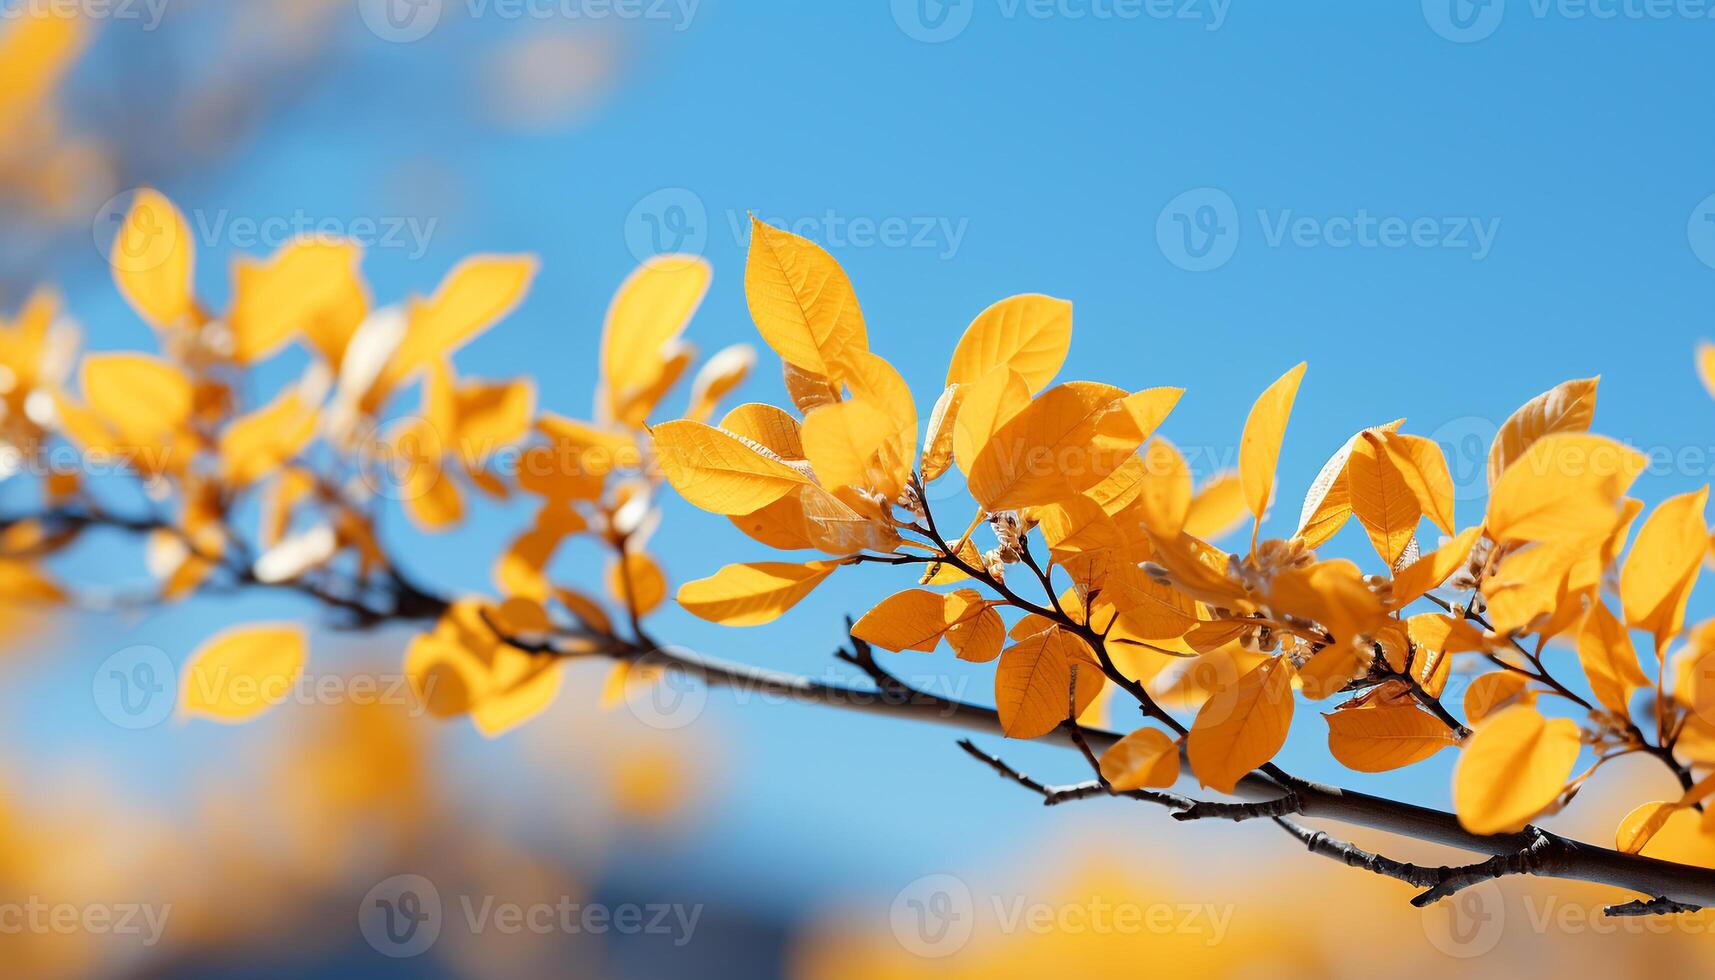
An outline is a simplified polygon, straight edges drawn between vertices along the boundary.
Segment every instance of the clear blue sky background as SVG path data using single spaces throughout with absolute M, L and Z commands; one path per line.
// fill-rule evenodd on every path
M 660 204 L 690 206 L 692 240 L 714 262 L 715 284 L 688 336 L 705 351 L 755 338 L 742 295 L 743 214 L 808 221 L 812 237 L 845 236 L 850 219 L 900 219 L 962 229 L 956 249 L 942 232 L 925 248 L 832 241 L 862 300 L 873 348 L 898 363 L 927 410 L 960 331 L 988 303 L 1015 292 L 1044 291 L 1075 302 L 1075 345 L 1062 377 L 1189 389 L 1164 431 L 1180 444 L 1231 456 L 1250 400 L 1298 359 L 1311 363 L 1290 428 L 1271 531 L 1290 533 L 1302 494 L 1326 456 L 1358 427 L 1405 416 L 1408 430 L 1444 439 L 1462 489 L 1461 524 L 1481 515 L 1481 456 L 1495 425 L 1523 400 L 1564 379 L 1602 373 L 1597 428 L 1644 446 L 1702 451 L 1696 465 L 1651 472 L 1638 489 L 1650 501 L 1706 482 L 1715 445 L 1715 410 L 1690 368 L 1693 342 L 1713 332 L 1715 225 L 1693 215 L 1715 188 L 1715 134 L 1708 97 L 1711 20 L 1582 17 L 1513 0 L 1488 36 L 1467 44 L 1444 38 L 1416 3 L 1234 3 L 1216 29 L 1206 0 L 1186 4 L 1194 19 L 1007 16 L 1004 0 L 962 0 L 968 26 L 942 44 L 917 41 L 884 2 L 783 4 L 703 0 L 686 29 L 654 20 L 616 26 L 627 55 L 612 94 L 574 128 L 520 133 L 476 124 L 469 52 L 535 25 L 453 19 L 415 45 L 378 42 L 353 18 L 340 43 L 346 58 L 226 168 L 162 180 L 183 207 L 251 216 L 409 217 L 438 222 L 425 256 L 377 248 L 366 265 L 381 298 L 429 290 L 458 258 L 476 251 L 532 251 L 543 267 L 527 305 L 459 358 L 466 374 L 536 376 L 544 408 L 581 416 L 590 403 L 601 314 Z M 1057 819 L 961 757 L 947 732 L 794 708 L 737 707 L 716 692 L 704 719 L 731 743 L 726 785 L 683 850 L 659 857 L 661 875 L 725 876 L 751 843 L 779 859 L 748 869 L 756 893 L 790 905 L 862 881 L 886 890 L 927 871 L 996 853 Z M 170 725 L 134 736 L 106 727 L 88 699 L 88 672 L 117 646 L 146 641 L 181 657 L 202 637 L 240 616 L 311 614 L 293 601 L 207 599 L 126 624 L 80 619 L 69 647 L 0 697 L 0 730 L 29 759 L 96 758 L 166 796 L 193 759 L 221 751 L 228 729 Z M 655 631 L 708 652 L 823 676 L 841 617 L 905 584 L 882 569 L 844 573 L 782 622 L 749 631 L 723 630 L 668 610 Z M 1445 805 L 1452 754 L 1388 777 L 1356 778 L 1325 758 L 1321 720 L 1304 705 L 1282 761 L 1302 773 Z M 670 500 L 658 550 L 678 582 L 766 552 L 712 517 Z M 524 515 L 501 511 L 411 551 L 418 574 L 448 587 L 483 587 L 490 558 Z M 148 333 L 117 301 L 92 251 L 63 276 L 94 347 L 140 346 Z M 1233 251 L 1216 269 L 1190 272 L 1171 201 L 1202 187 L 1186 214 L 1210 203 Z M 1341 217 L 1432 221 L 1435 246 L 1335 247 Z M 988 671 L 963 671 L 945 653 L 897 658 L 907 672 L 943 670 L 984 696 Z M 471 764 L 505 772 L 513 742 L 470 739 Z M 226 252 L 217 242 L 198 270 L 205 291 L 224 297 Z M 1015 757 L 1060 780 L 1080 775 L 1066 758 L 1012 748 Z M 783 398 L 768 352 L 748 399 Z M 1302 216 L 1328 237 L 1276 240 L 1275 224 Z M 1485 252 L 1463 221 L 1497 230 Z

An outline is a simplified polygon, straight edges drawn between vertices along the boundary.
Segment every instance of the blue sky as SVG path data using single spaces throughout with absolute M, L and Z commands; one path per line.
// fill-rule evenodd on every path
M 292 214 L 433 224 L 426 249 L 376 247 L 367 266 L 381 298 L 429 290 L 460 257 L 476 251 L 534 251 L 543 267 L 528 303 L 459 358 L 465 374 L 537 376 L 544 408 L 581 416 L 594 390 L 593 354 L 607 298 L 660 228 L 713 261 L 716 281 L 688 336 L 705 351 L 756 338 L 743 300 L 744 216 L 750 210 L 826 243 L 854 279 L 875 350 L 894 360 L 928 408 L 960 331 L 989 302 L 1017 292 L 1046 292 L 1075 302 L 1074 348 L 1061 377 L 1189 390 L 1163 431 L 1196 456 L 1200 476 L 1232 460 L 1245 412 L 1258 391 L 1301 358 L 1310 364 L 1289 432 L 1271 531 L 1290 533 L 1302 494 L 1325 458 L 1358 427 L 1394 419 L 1445 442 L 1461 490 L 1461 524 L 1481 514 L 1481 457 L 1495 426 L 1522 401 L 1565 378 L 1603 375 L 1596 428 L 1679 459 L 1644 476 L 1637 491 L 1650 501 L 1706 483 L 1715 453 L 1715 409 L 1690 368 L 1694 342 L 1713 333 L 1715 141 L 1707 95 L 1711 21 L 1682 6 L 1558 4 L 1494 0 L 1461 29 L 1440 4 L 1058 2 L 760 4 L 702 0 L 691 17 L 598 23 L 452 16 L 421 42 L 387 44 L 353 21 L 337 37 L 342 59 L 223 167 L 154 177 L 185 209 L 259 219 Z M 760 891 L 782 900 L 826 894 L 837 880 L 888 883 L 1004 847 L 1056 819 L 962 758 L 947 732 L 782 707 L 733 706 L 717 692 L 705 717 L 729 742 L 728 787 L 691 843 L 659 860 L 678 874 L 719 877 L 733 868 L 721 841 L 764 843 L 784 859 L 758 870 Z M 114 630 L 82 620 L 69 647 L 6 699 L 6 731 L 47 758 L 87 754 L 161 777 L 233 736 L 203 725 L 118 738 L 88 705 L 87 671 L 120 644 L 155 643 L 176 656 L 236 617 L 305 615 L 294 601 L 202 599 Z M 624 52 L 611 91 L 571 126 L 519 132 L 482 123 L 477 55 L 531 30 L 597 32 Z M 715 654 L 826 676 L 841 617 L 908 583 L 870 568 L 851 570 L 776 625 L 725 631 L 669 610 L 654 631 Z M 1322 723 L 1304 706 L 1282 762 L 1302 773 L 1444 806 L 1452 754 L 1390 776 L 1361 780 L 1325 759 Z M 658 551 L 678 582 L 765 552 L 719 519 L 670 501 Z M 487 562 L 523 516 L 501 511 L 448 538 L 411 545 L 417 574 L 449 588 L 485 586 Z M 146 328 L 119 304 L 92 249 L 61 277 L 95 348 L 146 344 Z M 205 292 L 223 297 L 231 234 L 216 233 L 199 270 Z M 784 399 L 767 352 L 744 398 Z M 468 746 L 472 765 L 505 767 L 511 740 Z M 1079 776 L 1067 759 L 1019 747 L 1051 779 Z M 988 674 L 952 667 L 952 677 L 981 698 Z M 965 27 L 937 44 L 919 39 L 963 19 Z M 922 660 L 901 669 L 942 671 L 946 652 Z

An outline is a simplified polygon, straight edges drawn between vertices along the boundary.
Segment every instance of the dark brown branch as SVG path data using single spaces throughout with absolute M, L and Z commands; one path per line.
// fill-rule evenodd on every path
M 1630 902 L 1604 907 L 1604 914 L 1611 917 L 1630 917 L 1695 913 L 1702 910 L 1703 906 L 1678 902 L 1664 897 L 1660 897 L 1648 900 L 1635 900 Z
M 1295 794 L 1290 793 L 1274 800 L 1251 803 L 1199 802 L 1173 815 L 1176 820 L 1187 821 L 1205 819 L 1222 819 L 1238 822 L 1261 818 L 1276 818 L 1302 812 L 1302 805 Z

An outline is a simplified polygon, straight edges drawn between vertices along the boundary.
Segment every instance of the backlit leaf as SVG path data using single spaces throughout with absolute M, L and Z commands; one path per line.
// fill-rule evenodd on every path
M 1475 834 L 1495 834 L 1519 831 L 1555 802 L 1570 776 L 1581 747 L 1577 723 L 1565 718 L 1547 720 L 1531 705 L 1514 705 L 1486 719 L 1463 747 L 1454 775 L 1453 796 L 1455 809 L 1462 827 Z

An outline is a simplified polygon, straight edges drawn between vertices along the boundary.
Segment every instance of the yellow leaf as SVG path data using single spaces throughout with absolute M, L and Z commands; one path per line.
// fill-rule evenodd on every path
M 845 272 L 825 250 L 807 239 L 776 229 L 752 216 L 752 236 L 746 268 L 745 289 L 751 315 L 762 337 L 783 360 L 813 375 L 837 382 L 844 378 L 844 364 L 850 353 L 868 351 L 867 334 L 860 306 Z
M 550 658 L 532 658 L 529 673 L 502 689 L 491 692 L 471 709 L 472 720 L 479 733 L 488 738 L 495 738 L 532 719 L 551 706 L 558 694 L 563 676 L 563 661 Z
M 1395 608 L 1401 608 L 1440 585 L 1468 560 L 1470 553 L 1482 531 L 1480 526 L 1467 529 L 1433 552 L 1421 556 L 1395 573 L 1392 589 L 1391 601 Z
M 1459 821 L 1466 830 L 1480 835 L 1518 832 L 1556 801 L 1568 780 L 1581 748 L 1577 724 L 1566 718 L 1547 720 L 1531 705 L 1514 705 L 1486 719 L 1463 747 L 1454 775 L 1453 798 Z
M 1239 778 L 1269 761 L 1284 743 L 1294 710 L 1292 690 L 1293 668 L 1291 662 L 1282 656 L 1265 660 L 1236 681 L 1217 689 L 1199 711 L 1187 739 L 1189 761 L 1200 784 L 1230 794 Z
M 499 320 L 521 301 L 537 269 L 536 260 L 530 256 L 485 256 L 467 258 L 450 271 L 432 298 L 412 304 L 406 334 L 373 388 L 381 397 L 390 392 L 397 383 L 450 354 Z
M 200 647 L 185 664 L 180 709 L 185 714 L 226 722 L 245 721 L 289 697 L 306 659 L 306 641 L 300 628 L 283 625 L 258 625 L 235 628 L 221 633 Z
M 1514 412 L 1501 427 L 1492 443 L 1488 459 L 1488 481 L 1492 490 L 1511 464 L 1522 458 L 1537 440 L 1556 433 L 1581 433 L 1587 431 L 1593 419 L 1599 377 L 1567 381 L 1537 396 Z
M 1341 710 L 1325 714 L 1329 729 L 1328 743 L 1331 754 L 1346 767 L 1359 772 L 1384 772 L 1404 767 L 1426 759 L 1448 745 L 1456 744 L 1452 733 L 1439 719 L 1411 704 L 1372 703 L 1363 707 Z
M 1186 461 L 1173 444 L 1164 438 L 1158 437 L 1149 442 L 1142 454 L 1143 475 L 1140 482 L 1139 509 L 1144 525 L 1154 534 L 1166 537 L 1176 537 L 1184 527 L 1192 506 L 1192 480 Z
M 901 485 L 902 467 L 907 461 L 894 455 L 897 430 L 895 420 L 864 398 L 855 399 L 814 409 L 805 418 L 802 431 L 804 449 L 819 482 L 825 487 L 851 486 L 881 491 L 889 500 L 897 495 Z
M 1607 607 L 1606 603 L 1598 601 L 1593 604 L 1577 639 L 1577 652 L 1594 694 L 1602 705 L 1621 717 L 1630 718 L 1630 696 L 1651 683 L 1641 668 L 1636 649 L 1626 628 Z
M 412 639 L 406 654 L 405 672 L 418 703 L 436 718 L 452 717 L 468 712 L 486 690 L 485 667 L 476 656 L 459 644 L 432 634 L 420 634 Z
M 1613 526 L 1619 500 L 1648 462 L 1640 454 L 1608 438 L 1580 433 L 1559 433 L 1538 438 L 1508 467 L 1492 488 L 1485 525 L 1490 536 L 1500 542 L 1583 538 L 1604 533 Z
M 1070 302 L 1039 294 L 1023 294 L 999 301 L 982 312 L 965 331 L 954 353 L 946 381 L 948 385 L 974 383 L 997 366 L 1006 365 L 1023 377 L 1031 394 L 1041 391 L 1060 369 L 1069 351 L 1072 327 L 1072 306 Z
M 1181 768 L 1177 742 L 1158 729 L 1142 728 L 1122 738 L 1102 754 L 1100 761 L 1101 773 L 1113 789 L 1120 791 L 1171 787 L 1177 780 Z
M 1686 605 L 1709 542 L 1709 527 L 1703 514 L 1709 490 L 1707 484 L 1700 490 L 1668 499 L 1659 505 L 1641 527 L 1620 574 L 1620 593 L 1627 626 L 1653 634 L 1658 658 L 1682 627 Z
M 770 562 L 727 565 L 710 577 L 686 583 L 678 592 L 678 601 L 686 610 L 703 619 L 729 626 L 752 626 L 771 622 L 802 600 L 838 567 L 837 561 L 815 561 L 805 564 Z
M 136 450 L 162 446 L 187 426 L 193 403 L 192 383 L 179 368 L 149 354 L 91 354 L 82 361 L 82 385 L 91 410 L 115 433 L 125 448 Z
M 984 508 L 992 512 L 1058 502 L 1099 483 L 1128 459 L 1169 411 L 1181 393 L 1179 389 L 1150 389 L 1129 395 L 1119 388 L 1091 382 L 1073 382 L 1050 388 L 998 430 L 968 472 L 968 489 Z
M 1466 690 L 1463 705 L 1467 722 L 1474 726 L 1482 722 L 1492 715 L 1516 705 L 1535 705 L 1537 694 L 1528 687 L 1528 679 L 1522 675 L 1507 669 L 1480 675 L 1473 679 Z
M 1427 438 L 1385 430 L 1380 436 L 1389 456 L 1416 497 L 1424 514 L 1447 535 L 1454 535 L 1454 489 L 1445 457 L 1438 443 Z
M 785 460 L 802 460 L 807 458 L 801 441 L 801 426 L 798 420 L 784 410 L 771 405 L 756 403 L 747 403 L 735 407 L 720 421 L 720 429 L 760 445 Z
M 921 478 L 925 484 L 935 481 L 952 466 L 954 451 L 954 438 L 956 423 L 964 397 L 970 390 L 970 384 L 950 384 L 935 403 L 928 423 L 920 465 Z
M 1412 540 L 1421 517 L 1419 502 L 1379 435 L 1366 431 L 1355 445 L 1348 460 L 1346 477 L 1353 512 L 1365 529 L 1375 550 L 1391 568 L 1397 562 Z
M 227 319 L 233 336 L 233 358 L 241 365 L 255 364 L 279 350 L 296 332 L 324 317 L 352 320 L 339 325 L 342 330 L 355 327 L 354 315 L 366 302 L 353 305 L 353 292 L 361 298 L 362 285 L 357 272 L 363 250 L 355 243 L 319 238 L 299 238 L 285 244 L 266 263 L 247 258 L 236 259 L 233 268 L 233 303 Z
M 1214 541 L 1238 529 L 1247 511 L 1240 478 L 1236 472 L 1229 471 L 1215 476 L 1195 492 L 1187 513 L 1183 529 L 1184 533 L 1206 541 Z
M 617 602 L 632 609 L 639 616 L 646 615 L 656 609 L 667 596 L 667 584 L 665 576 L 657 563 L 649 555 L 639 552 L 625 554 L 623 561 L 613 561 L 608 565 L 607 584 L 609 592 Z
M 1026 637 L 1001 653 L 995 679 L 995 699 L 1005 737 L 1027 739 L 1040 737 L 1082 712 L 1099 695 L 1105 679 L 1084 642 L 1054 626 Z
M 852 627 L 852 636 L 891 651 L 913 650 L 931 653 L 949 626 L 946 597 L 926 590 L 912 589 L 888 597 L 858 620 Z
M 1354 434 L 1326 461 L 1306 494 L 1295 536 L 1303 539 L 1307 547 L 1316 548 L 1333 536 L 1352 513 L 1347 474 L 1348 461 L 1353 450 L 1367 433 L 1378 433 L 1396 430 L 1403 420 L 1396 420 L 1383 426 L 1371 427 Z
M 969 385 L 954 423 L 953 443 L 955 459 L 961 471 L 969 474 L 983 451 L 1000 429 L 1018 415 L 1030 402 L 1030 391 L 1023 377 L 1009 367 L 1002 366 L 993 369 Z
M 702 509 L 719 514 L 749 514 L 812 482 L 808 477 L 771 454 L 731 434 L 697 422 L 679 420 L 661 424 L 652 430 L 657 457 L 665 477 L 687 501 Z
M 295 391 L 289 389 L 272 403 L 233 421 L 220 433 L 219 444 L 222 478 L 233 487 L 245 487 L 271 474 L 303 449 L 315 434 L 316 415 L 302 405 Z
M 654 384 L 668 358 L 667 347 L 679 337 L 702 302 L 713 276 L 708 261 L 696 255 L 669 254 L 650 257 L 631 273 L 617 291 L 606 313 L 601 350 L 601 375 L 612 414 L 617 416 L 627 397 Z
M 1287 424 L 1307 363 L 1301 362 L 1274 382 L 1256 401 L 1247 417 L 1240 444 L 1240 471 L 1244 497 L 1258 529 L 1272 498 L 1275 474 Z
M 998 612 L 985 605 L 973 614 L 965 614 L 957 617 L 957 621 L 949 627 L 945 635 L 957 658 L 970 662 L 984 663 L 992 661 L 1001 654 L 1006 634 L 1006 627 Z
M 164 195 L 146 187 L 138 192 L 115 239 L 110 257 L 119 291 L 142 318 L 160 330 L 177 326 L 191 315 L 195 307 L 193 291 L 195 244 L 185 218 Z

